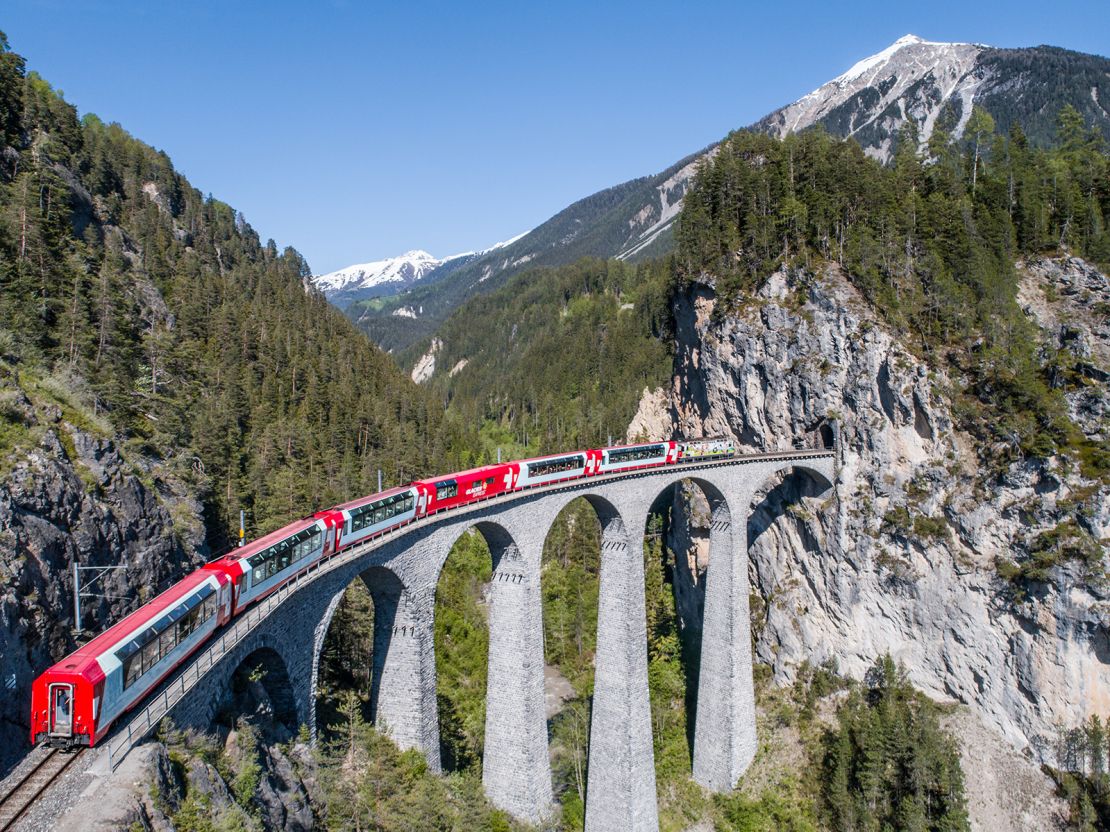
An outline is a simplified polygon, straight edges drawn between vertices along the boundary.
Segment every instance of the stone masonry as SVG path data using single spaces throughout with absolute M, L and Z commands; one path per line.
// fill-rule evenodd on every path
M 315 732 L 315 693 L 320 651 L 339 598 L 353 580 L 364 580 L 375 602 L 375 637 L 371 708 L 375 722 L 402 747 L 421 749 L 434 771 L 440 768 L 434 644 L 434 598 L 440 572 L 456 539 L 474 527 L 487 539 L 493 560 L 489 618 L 490 634 L 483 783 L 490 800 L 516 817 L 534 823 L 551 817 L 555 809 L 548 752 L 543 683 L 544 662 L 540 576 L 542 546 L 557 515 L 573 498 L 584 497 L 595 508 L 602 526 L 601 576 L 586 812 L 587 832 L 658 830 L 648 686 L 642 537 L 652 503 L 679 479 L 692 478 L 709 498 L 712 519 L 693 757 L 694 779 L 714 791 L 730 791 L 751 762 L 756 748 L 752 661 L 748 611 L 747 520 L 753 499 L 779 472 L 803 470 L 824 490 L 834 482 L 834 459 L 831 455 L 798 459 L 737 458 L 732 464 L 659 469 L 526 492 L 417 526 L 306 584 L 268 616 L 179 702 L 170 715 L 180 724 L 206 725 L 236 669 L 245 662 L 284 663 L 284 671 L 270 674 L 291 685 L 296 716 Z

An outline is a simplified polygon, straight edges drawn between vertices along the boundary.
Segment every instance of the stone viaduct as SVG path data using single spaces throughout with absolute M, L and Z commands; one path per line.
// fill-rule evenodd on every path
M 544 655 L 540 577 L 542 547 L 555 518 L 572 499 L 583 496 L 596 511 L 602 530 L 595 689 L 591 716 L 586 811 L 586 830 L 658 830 L 647 668 L 643 551 L 644 534 L 652 504 L 680 479 L 691 479 L 706 493 L 712 513 L 693 753 L 693 774 L 698 783 L 718 792 L 732 789 L 756 752 L 747 559 L 747 523 L 753 500 L 782 471 L 812 476 L 822 491 L 834 483 L 835 451 L 786 451 L 596 477 L 518 492 L 424 518 L 390 535 L 341 553 L 248 612 L 172 678 L 106 745 L 113 765 L 167 713 L 178 724 L 208 725 L 237 668 L 264 664 L 269 682 L 286 693 L 275 701 L 315 734 L 315 694 L 320 653 L 333 613 L 351 581 L 364 580 L 375 602 L 375 624 L 371 708 L 375 722 L 401 746 L 422 750 L 433 770 L 440 769 L 433 614 L 438 576 L 455 541 L 473 527 L 484 536 L 493 557 L 493 578 L 490 586 L 488 675 L 483 780 L 490 801 L 516 817 L 536 823 L 552 815 L 554 808 L 544 700 Z

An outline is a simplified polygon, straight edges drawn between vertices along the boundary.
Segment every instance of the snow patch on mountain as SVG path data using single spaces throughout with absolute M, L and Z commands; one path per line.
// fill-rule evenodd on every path
M 628 223 L 632 236 L 623 249 L 615 256 L 619 259 L 626 260 L 646 248 L 671 226 L 681 210 L 685 193 L 703 160 L 710 158 L 717 152 L 715 147 L 684 166 L 655 188 L 657 201 L 644 206 Z
M 394 283 L 411 284 L 445 261 L 436 258 L 428 252 L 421 250 L 412 250 L 395 257 L 353 265 L 330 273 L 313 277 L 313 282 L 326 296 L 330 297 L 338 292 L 372 288 L 383 284 Z

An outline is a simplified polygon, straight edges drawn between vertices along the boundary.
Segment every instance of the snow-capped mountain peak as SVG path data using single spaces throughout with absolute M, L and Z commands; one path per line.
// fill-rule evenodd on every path
M 836 134 L 856 137 L 870 154 L 885 161 L 890 158 L 898 129 L 908 116 L 919 124 L 922 142 L 929 136 L 938 117 L 949 106 L 959 118 L 954 131 L 959 134 L 970 115 L 976 92 L 984 79 L 983 73 L 976 71 L 980 54 L 987 48 L 980 44 L 932 42 L 911 34 L 902 37 L 883 50 L 856 63 L 847 71 L 764 119 L 759 126 L 781 137 L 822 122 Z
M 329 297 L 337 293 L 360 289 L 368 289 L 382 284 L 397 283 L 409 284 L 417 280 L 441 262 L 428 252 L 421 250 L 412 250 L 395 257 L 353 265 L 330 273 L 313 277 L 313 283 Z
M 340 306 L 360 299 L 394 294 L 418 282 L 442 266 L 457 266 L 495 250 L 509 245 L 529 233 L 527 231 L 512 238 L 479 251 L 465 252 L 440 259 L 422 249 L 414 249 L 394 257 L 352 265 L 329 273 L 312 277 L 312 283 L 330 300 Z

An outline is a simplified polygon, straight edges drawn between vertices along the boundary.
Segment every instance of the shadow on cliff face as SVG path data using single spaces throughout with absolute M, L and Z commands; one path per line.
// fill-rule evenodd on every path
M 791 515 L 791 506 L 800 506 L 804 498 L 820 496 L 827 490 L 827 486 L 819 482 L 811 475 L 803 471 L 790 471 L 781 477 L 776 485 L 772 486 L 765 495 L 752 505 L 747 524 L 747 538 L 749 551 L 756 544 L 760 537 L 782 517 Z M 818 551 L 820 546 L 809 525 L 803 522 L 796 522 L 796 527 L 806 551 Z

